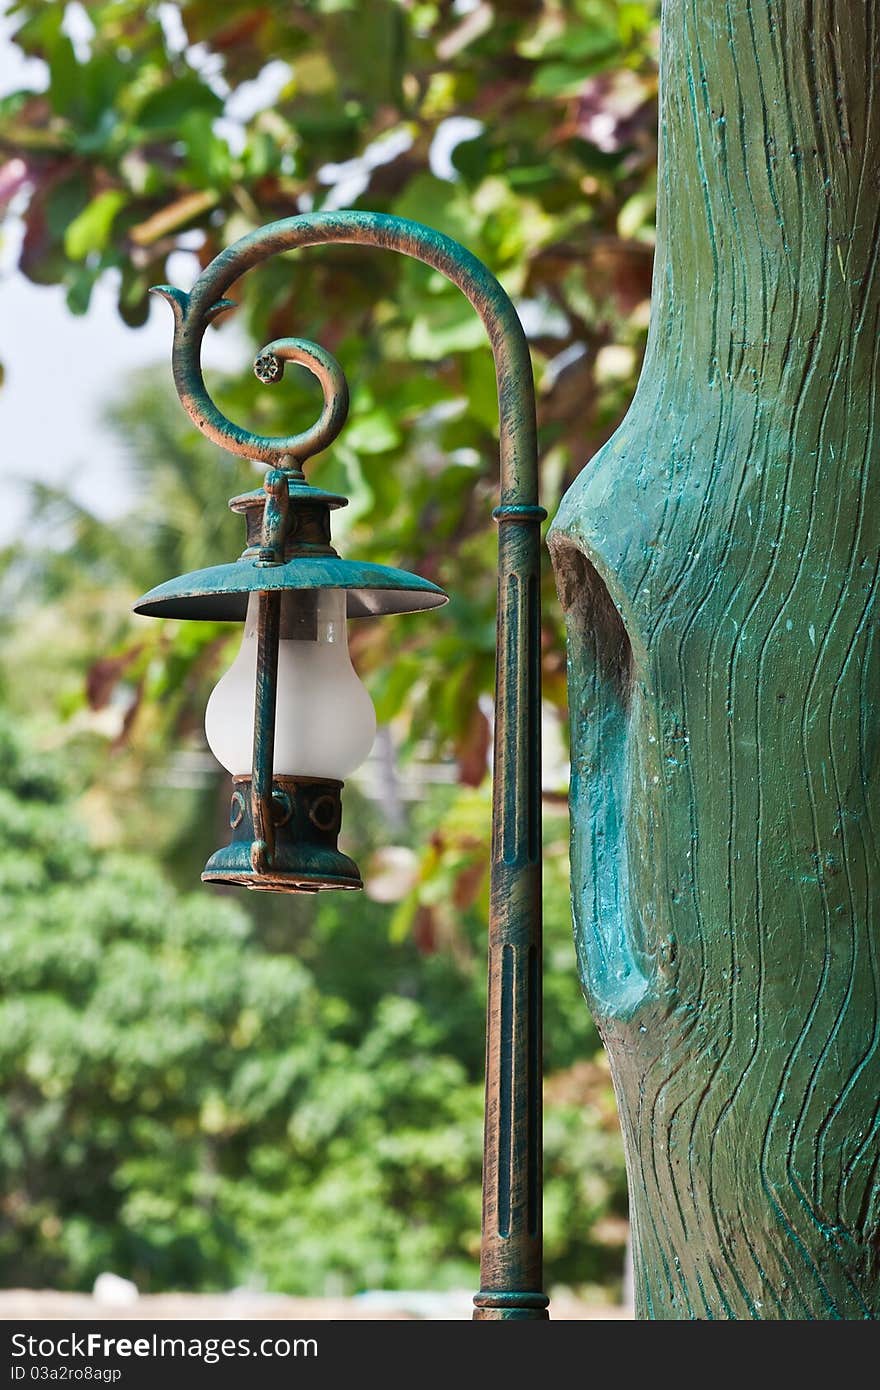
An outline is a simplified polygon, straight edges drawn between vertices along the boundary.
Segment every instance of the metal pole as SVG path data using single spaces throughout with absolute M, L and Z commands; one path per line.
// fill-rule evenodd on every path
M 250 853 L 251 865 L 255 873 L 266 873 L 271 866 L 275 848 L 275 832 L 272 806 L 274 754 L 281 601 L 281 592 L 258 592 L 256 674 L 251 801 L 254 838 Z M 289 502 L 288 479 L 281 470 L 271 469 L 265 477 L 264 486 L 267 498 L 263 518 L 260 550 L 257 563 L 270 568 L 283 560 Z
M 251 795 L 254 839 L 251 849 L 251 865 L 255 873 L 266 873 L 271 868 L 275 846 L 275 838 L 272 811 L 273 772 L 281 593 L 260 592 L 258 613 L 252 791 Z
M 477 1320 L 546 1319 L 548 1301 L 542 1290 L 541 1147 L 542 1078 L 541 997 L 540 522 L 546 514 L 539 506 L 534 386 L 527 340 L 511 300 L 487 267 L 457 242 L 421 224 L 382 214 L 346 211 L 300 215 L 262 227 L 219 254 L 200 275 L 188 295 L 169 287 L 156 287 L 171 302 L 175 317 L 173 368 L 178 394 L 197 426 L 216 443 L 240 455 L 284 467 L 328 445 L 345 419 L 330 397 L 321 420 L 306 433 L 273 438 L 256 435 L 226 419 L 207 393 L 200 366 L 201 341 L 209 323 L 232 305 L 223 294 L 247 270 L 275 254 L 316 244 L 349 243 L 390 249 L 429 264 L 462 290 L 484 323 L 494 354 L 499 404 L 501 497 L 495 516 L 499 523 L 496 701 L 487 1021 L 487 1056 L 481 1284 L 473 1315 Z M 297 351 L 310 347 L 296 339 Z
M 540 669 L 540 522 L 546 513 L 535 504 L 508 504 L 495 509 L 499 530 L 498 622 L 487 1019 L 486 1093 L 480 1293 L 475 1298 L 475 1318 L 483 1320 L 547 1318 L 547 1299 L 542 1290 L 542 1010 Z

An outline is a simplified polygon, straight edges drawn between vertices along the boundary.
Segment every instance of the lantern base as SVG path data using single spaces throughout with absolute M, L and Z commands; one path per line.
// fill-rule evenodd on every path
M 254 840 L 250 776 L 234 776 L 230 813 L 231 843 L 212 854 L 201 876 L 204 882 L 241 885 L 256 891 L 295 892 L 314 892 L 324 889 L 359 889 L 364 886 L 356 863 L 337 849 L 337 838 L 341 824 L 341 781 L 310 777 L 276 776 L 273 780 L 272 802 L 275 845 L 265 869 L 259 871 L 253 867 L 251 852 Z

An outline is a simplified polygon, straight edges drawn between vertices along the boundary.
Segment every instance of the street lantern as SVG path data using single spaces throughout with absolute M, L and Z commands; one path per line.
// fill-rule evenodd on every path
M 173 373 L 181 402 L 203 434 L 233 453 L 269 465 L 263 488 L 232 499 L 229 506 L 246 520 L 246 547 L 239 559 L 166 581 L 136 603 L 135 612 L 165 618 L 242 621 L 242 648 L 209 699 L 206 717 L 207 742 L 233 778 L 229 844 L 211 855 L 202 876 L 206 881 L 288 893 L 362 887 L 357 865 L 338 849 L 343 779 L 370 753 L 376 717 L 347 655 L 347 619 L 427 610 L 445 603 L 448 596 L 432 582 L 403 570 L 341 558 L 330 543 L 330 512 L 347 502 L 306 482 L 302 464 L 335 440 L 348 414 L 348 388 L 340 366 L 325 349 L 300 339 L 278 339 L 259 351 L 253 369 L 267 386 L 281 381 L 287 361 L 306 366 L 321 382 L 325 402 L 317 424 L 300 434 L 266 438 L 239 427 L 222 415 L 207 392 L 200 366 L 201 343 L 209 323 L 234 304 L 223 295 L 246 270 L 277 253 L 323 243 L 361 244 L 402 252 L 433 267 L 461 289 L 483 321 L 493 350 L 499 398 L 501 496 L 493 516 L 500 522 L 490 903 L 481 1283 L 473 1317 L 480 1320 L 545 1319 L 548 1301 L 542 1290 L 541 1183 L 541 1079 L 540 524 L 546 514 L 538 504 L 534 388 L 527 342 L 512 302 L 486 267 L 460 244 L 420 224 L 391 216 L 356 211 L 300 215 L 262 227 L 218 255 L 201 273 L 189 294 L 168 286 L 155 287 L 174 311 Z
M 270 469 L 262 489 L 232 499 L 229 507 L 245 516 L 247 545 L 239 560 L 181 576 L 152 589 L 134 605 L 137 613 L 170 618 L 243 621 L 241 650 L 210 696 L 205 720 L 208 745 L 233 778 L 230 817 L 232 842 L 212 855 L 201 876 L 207 882 L 241 884 L 251 889 L 293 892 L 361 888 L 358 866 L 338 849 L 343 779 L 369 755 L 376 728 L 373 706 L 349 659 L 347 618 L 424 610 L 447 602 L 445 593 L 426 579 L 391 567 L 342 559 L 330 543 L 330 510 L 346 505 L 346 499 L 309 485 L 296 464 Z M 288 356 L 309 365 L 306 352 Z M 341 426 L 346 412 L 336 409 Z

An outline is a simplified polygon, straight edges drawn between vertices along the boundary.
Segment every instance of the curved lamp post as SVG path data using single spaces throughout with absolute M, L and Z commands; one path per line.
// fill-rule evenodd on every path
M 179 397 L 195 423 L 211 440 L 239 455 L 271 465 L 262 489 L 232 499 L 229 506 L 246 517 L 247 547 L 238 560 L 169 580 L 139 599 L 134 611 L 158 617 L 245 621 L 242 650 L 210 700 L 205 723 L 211 747 L 233 775 L 231 843 L 211 856 L 202 878 L 260 889 L 297 892 L 362 886 L 357 866 L 337 849 L 343 778 L 368 754 L 375 725 L 373 711 L 348 659 L 344 619 L 433 608 L 447 601 L 442 589 L 398 569 L 341 559 L 330 544 L 330 511 L 347 501 L 306 483 L 302 463 L 336 439 L 348 413 L 348 390 L 342 370 L 328 352 L 301 339 L 279 339 L 262 348 L 255 361 L 256 376 L 267 384 L 281 380 L 286 361 L 305 365 L 323 385 L 324 407 L 318 422 L 302 434 L 263 438 L 225 419 L 207 393 L 200 366 L 201 341 L 210 322 L 234 304 L 223 295 L 244 272 L 278 252 L 324 243 L 353 243 L 397 251 L 432 266 L 462 290 L 484 323 L 494 353 L 500 414 L 500 478 L 497 637 L 481 1281 L 474 1317 L 482 1320 L 545 1319 L 548 1300 L 542 1291 L 541 1178 L 541 1080 L 540 523 L 546 514 L 538 504 L 534 388 L 527 340 L 509 297 L 484 265 L 460 244 L 418 223 L 382 214 L 339 212 L 295 216 L 260 228 L 218 255 L 199 276 L 189 294 L 168 286 L 155 287 L 174 310 L 173 373 Z

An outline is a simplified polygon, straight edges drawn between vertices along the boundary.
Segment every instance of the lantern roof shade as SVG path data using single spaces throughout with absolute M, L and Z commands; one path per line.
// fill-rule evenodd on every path
M 134 604 L 134 613 L 164 618 L 218 621 L 245 621 L 249 593 L 297 590 L 343 589 L 347 591 L 347 617 L 353 618 L 419 611 L 441 606 L 449 596 L 432 582 L 410 572 L 379 564 L 349 560 L 332 554 L 298 555 L 277 566 L 258 565 L 252 557 L 184 574 L 153 588 Z

